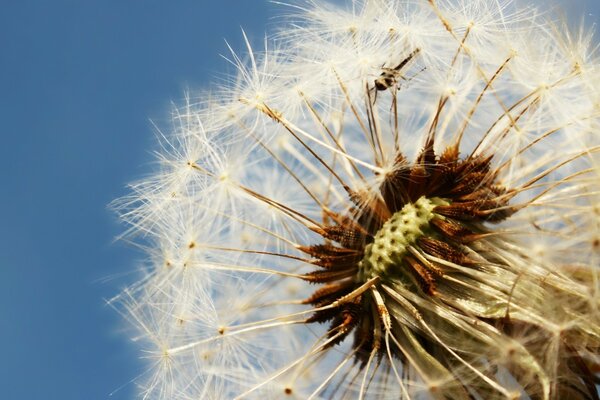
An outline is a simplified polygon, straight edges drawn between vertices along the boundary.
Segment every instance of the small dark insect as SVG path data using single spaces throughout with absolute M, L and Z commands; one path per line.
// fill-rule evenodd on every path
M 413 51 L 394 68 L 382 68 L 383 71 L 378 78 L 374 80 L 375 88 L 379 91 L 383 91 L 395 85 L 401 76 L 401 71 L 420 51 L 419 47 Z

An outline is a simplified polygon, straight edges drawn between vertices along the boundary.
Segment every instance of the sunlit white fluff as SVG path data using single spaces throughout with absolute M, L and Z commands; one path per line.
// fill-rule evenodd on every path
M 150 253 L 144 275 L 114 301 L 135 327 L 148 357 L 148 371 L 138 378 L 141 398 L 173 399 L 290 398 L 423 398 L 466 395 L 461 386 L 480 379 L 470 390 L 474 398 L 558 397 L 565 392 L 556 385 L 565 371 L 562 335 L 574 331 L 593 348 L 600 342 L 598 272 L 600 226 L 598 157 L 600 100 L 599 69 L 591 35 L 583 32 L 569 36 L 562 27 L 549 23 L 530 7 L 518 7 L 511 1 L 421 0 L 393 1 L 349 1 L 345 8 L 313 1 L 292 4 L 290 21 L 261 52 L 252 50 L 247 38 L 245 54 L 229 57 L 239 74 L 174 110 L 172 133 L 160 133 L 157 171 L 132 187 L 132 194 L 116 203 L 131 235 L 138 235 Z M 356 362 L 351 338 L 327 349 L 327 326 L 304 323 L 313 311 L 301 302 L 316 290 L 301 278 L 316 268 L 300 248 L 322 242 L 315 227 L 327 219 L 326 210 L 345 213 L 352 209 L 344 185 L 373 199 L 378 188 L 398 167 L 394 160 L 399 150 L 412 161 L 423 148 L 434 115 L 440 109 L 440 98 L 445 102 L 436 125 L 435 149 L 438 155 L 459 137 L 461 156 L 492 151 L 499 184 L 520 190 L 510 203 L 519 211 L 493 229 L 496 234 L 473 243 L 469 251 L 515 269 L 489 265 L 478 272 L 450 262 L 445 267 L 464 278 L 462 283 L 480 302 L 452 297 L 442 290 L 435 300 L 398 287 L 394 295 L 385 284 L 378 290 L 399 302 L 387 305 L 407 329 L 421 332 L 448 349 L 457 349 L 450 375 L 403 349 L 409 362 L 402 363 L 387 354 L 370 360 L 366 369 Z M 539 329 L 524 325 L 508 335 L 495 326 L 468 328 L 479 318 L 496 318 L 502 313 L 482 305 L 512 303 L 512 318 L 532 321 Z M 398 92 L 374 90 L 373 83 L 385 68 L 393 68 L 417 48 L 418 54 L 394 87 Z M 440 314 L 440 327 L 428 332 L 409 308 Z M 529 368 L 517 377 L 507 367 L 512 362 Z M 599 365 L 597 348 L 587 356 L 591 365 Z M 545 284 L 554 287 L 557 296 L 546 298 Z M 379 128 L 366 126 L 371 112 Z M 365 133 L 380 131 L 377 144 Z M 531 184 L 540 173 L 548 175 Z

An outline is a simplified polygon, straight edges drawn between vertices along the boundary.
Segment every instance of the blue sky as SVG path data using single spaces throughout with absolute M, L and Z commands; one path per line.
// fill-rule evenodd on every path
M 125 244 L 112 241 L 123 230 L 106 204 L 127 192 L 124 185 L 149 172 L 155 140 L 150 119 L 167 128 L 171 101 L 179 104 L 186 88 L 198 88 L 215 79 L 227 65 L 218 54 L 226 54 L 225 37 L 236 49 L 242 49 L 241 25 L 254 43 L 259 43 L 280 8 L 261 0 L 222 0 L 218 3 L 201 0 L 104 0 L 100 1 L 66 0 L 6 0 L 0 16 L 0 114 L 2 141 L 0 147 L 0 339 L 3 346 L 0 367 L 0 396 L 5 399 L 109 399 L 132 399 L 136 388 L 127 382 L 143 371 L 138 352 L 123 333 L 124 324 L 119 315 L 103 303 L 133 279 L 131 273 L 143 255 Z M 575 0 L 569 15 L 594 14 L 587 19 L 598 22 L 599 0 Z
M 225 64 L 218 54 L 226 54 L 225 37 L 234 47 L 241 48 L 240 25 L 258 43 L 269 24 L 269 5 L 262 1 L 189 1 L 58 0 L 48 1 L 17 0 L 3 3 L 0 24 L 0 120 L 2 124 L 0 222 L 0 341 L 3 345 L 0 367 L 0 397 L 4 399 L 106 399 L 112 391 L 126 385 L 111 397 L 117 399 L 133 398 L 134 386 L 125 384 L 142 370 L 136 349 L 121 332 L 124 325 L 119 315 L 103 303 L 134 277 L 122 274 L 131 272 L 142 255 L 127 245 L 112 241 L 123 229 L 106 206 L 110 201 L 127 193 L 124 185 L 150 171 L 155 138 L 150 120 L 167 127 L 171 101 L 178 103 L 187 87 L 197 87 L 212 79 Z

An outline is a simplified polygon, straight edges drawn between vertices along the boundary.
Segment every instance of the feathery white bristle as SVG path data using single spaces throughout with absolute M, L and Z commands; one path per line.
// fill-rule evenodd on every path
M 555 398 L 572 393 L 557 387 L 567 369 L 564 337 L 570 336 L 586 364 L 598 366 L 600 291 L 598 271 L 600 256 L 600 70 L 593 35 L 584 30 L 572 34 L 534 9 L 509 0 L 417 0 L 371 1 L 349 0 L 345 7 L 311 0 L 290 5 L 290 21 L 258 52 L 244 35 L 246 48 L 227 57 L 238 73 L 206 93 L 190 94 L 185 104 L 174 109 L 171 131 L 158 134 L 157 164 L 152 174 L 131 185 L 131 194 L 113 204 L 128 225 L 124 236 L 139 240 L 149 255 L 144 275 L 114 301 L 136 330 L 135 337 L 148 361 L 148 371 L 138 378 L 141 399 L 328 398 L 414 399 L 443 397 L 466 398 L 465 386 L 475 398 Z M 494 233 L 466 246 L 479 267 L 470 268 L 411 249 L 418 262 L 438 264 L 453 281 L 440 288 L 438 297 L 423 297 L 397 282 L 377 282 L 379 295 L 393 302 L 384 304 L 402 331 L 380 339 L 403 355 L 405 363 L 386 352 L 372 356 L 366 367 L 355 356 L 351 337 L 329 349 L 326 325 L 304 323 L 314 313 L 303 301 L 316 290 L 301 278 L 315 268 L 314 259 L 299 249 L 322 242 L 318 227 L 360 206 L 350 201 L 347 190 L 364 193 L 363 203 L 382 197 L 377 190 L 389 176 L 402 170 L 396 160 L 399 151 L 412 163 L 424 146 L 434 125 L 436 155 L 460 141 L 460 157 L 492 155 L 497 184 L 516 191 L 509 204 L 517 213 L 489 229 Z M 386 71 L 392 71 L 413 52 L 417 55 L 395 74 L 391 89 L 377 90 L 373 83 Z M 531 323 L 516 326 L 510 334 L 481 321 L 504 318 Z M 419 344 L 424 336 L 441 347 L 443 355 L 430 354 Z M 526 370 L 515 378 L 514 365 Z

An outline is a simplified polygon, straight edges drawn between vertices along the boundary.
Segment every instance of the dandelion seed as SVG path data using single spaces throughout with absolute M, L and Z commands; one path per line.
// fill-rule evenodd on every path
M 133 185 L 133 195 L 117 203 L 125 221 L 148 241 L 152 257 L 146 276 L 118 299 L 148 345 L 154 369 L 139 378 L 142 398 L 428 399 L 598 399 L 600 331 L 599 297 L 600 185 L 600 68 L 590 33 L 571 36 L 539 17 L 533 8 L 520 8 L 508 1 L 375 1 L 350 1 L 348 10 L 311 2 L 294 7 L 300 19 L 282 30 L 264 54 L 248 49 L 248 64 L 235 54 L 231 58 L 240 71 L 234 83 L 194 107 L 191 103 L 175 112 L 175 134 L 162 136 L 161 169 L 150 180 Z

